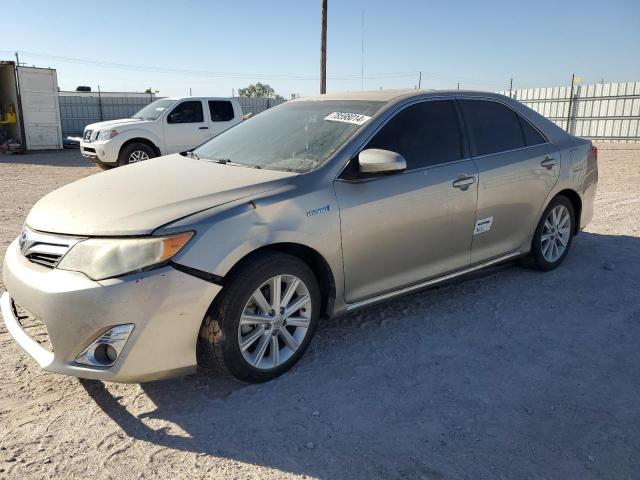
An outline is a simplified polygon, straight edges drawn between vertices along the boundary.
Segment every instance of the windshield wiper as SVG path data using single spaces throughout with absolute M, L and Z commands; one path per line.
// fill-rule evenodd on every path
M 228 158 L 213 158 L 209 159 L 206 159 L 223 165 L 237 166 L 241 167 L 250 168 L 250 166 L 248 165 L 235 162 L 232 161 Z
M 191 158 L 198 160 L 200 160 L 200 158 L 195 152 L 191 151 L 187 151 L 186 153 L 185 151 L 185 155 Z

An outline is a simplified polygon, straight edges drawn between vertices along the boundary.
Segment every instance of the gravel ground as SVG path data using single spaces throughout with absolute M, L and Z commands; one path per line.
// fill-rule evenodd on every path
M 637 478 L 640 468 L 640 349 L 640 148 L 600 145 L 600 176 L 595 219 L 576 239 L 562 268 L 544 274 L 511 265 L 495 268 L 465 281 L 421 292 L 325 323 L 301 363 L 284 377 L 264 385 L 246 386 L 203 375 L 141 385 L 104 384 L 44 373 L 13 341 L 0 323 L 0 478 L 204 478 L 273 479 L 318 477 L 335 479 L 546 478 Z M 83 160 L 76 151 L 0 158 L 0 253 L 17 236 L 30 206 L 47 191 L 99 170 Z

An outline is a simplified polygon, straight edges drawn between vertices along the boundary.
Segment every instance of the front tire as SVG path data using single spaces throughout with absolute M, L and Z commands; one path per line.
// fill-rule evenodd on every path
M 118 161 L 118 166 L 122 166 L 147 160 L 156 157 L 156 153 L 152 147 L 145 143 L 139 142 L 134 142 L 124 146 L 119 152 Z
M 575 214 L 573 205 L 567 197 L 560 195 L 552 200 L 545 210 L 536 229 L 532 242 L 531 252 L 525 260 L 525 265 L 533 267 L 543 271 L 549 271 L 555 269 L 563 262 L 571 247 L 575 224 Z
M 274 379 L 287 371 L 301 358 L 314 335 L 321 309 L 321 296 L 317 280 L 309 267 L 296 257 L 278 252 L 270 252 L 255 256 L 242 264 L 229 279 L 209 310 L 201 328 L 197 347 L 199 364 L 214 369 L 241 382 L 258 383 Z

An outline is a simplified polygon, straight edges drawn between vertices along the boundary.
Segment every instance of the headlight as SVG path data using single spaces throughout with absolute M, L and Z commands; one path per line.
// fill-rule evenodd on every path
M 118 131 L 116 130 L 107 130 L 103 131 L 100 131 L 98 135 L 96 140 L 99 141 L 105 141 L 110 139 L 118 135 Z
M 184 232 L 176 235 L 157 237 L 135 238 L 98 238 L 88 239 L 77 243 L 71 249 L 61 260 L 56 268 L 81 272 L 94 280 L 101 280 L 143 270 L 167 261 L 173 256 L 180 251 L 193 235 L 193 232 Z

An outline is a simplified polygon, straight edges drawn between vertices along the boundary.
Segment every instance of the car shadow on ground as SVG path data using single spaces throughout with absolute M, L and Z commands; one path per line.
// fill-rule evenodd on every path
M 36 151 L 25 154 L 0 155 L 0 164 L 13 164 L 36 165 L 62 167 L 96 167 L 94 162 L 82 156 L 78 148 L 69 148 L 64 150 L 42 151 Z
M 464 280 L 399 298 L 326 322 L 300 364 L 278 380 L 260 385 L 245 385 L 203 374 L 141 386 L 156 408 L 136 416 L 99 382 L 81 381 L 98 406 L 130 437 L 167 448 L 211 455 L 322 478 L 376 478 L 436 478 L 464 476 L 495 478 L 497 471 L 509 478 L 532 475 L 532 465 L 548 465 L 540 476 L 587 477 L 599 472 L 616 477 L 632 476 L 633 460 L 640 449 L 640 420 L 637 414 L 640 320 L 637 286 L 640 282 L 640 237 L 580 233 L 571 251 L 561 268 L 545 274 L 508 264 L 490 269 Z M 169 428 L 153 429 L 154 419 L 179 428 L 180 434 Z M 593 296 L 603 298 L 594 307 Z

